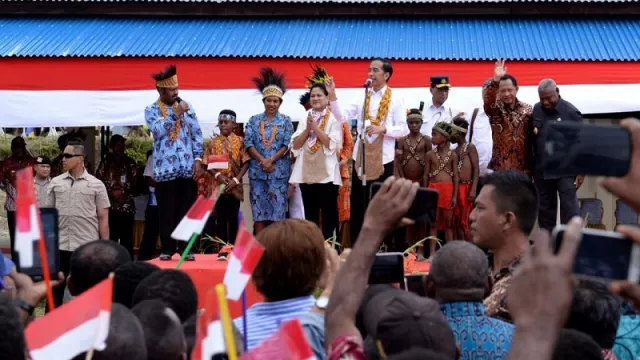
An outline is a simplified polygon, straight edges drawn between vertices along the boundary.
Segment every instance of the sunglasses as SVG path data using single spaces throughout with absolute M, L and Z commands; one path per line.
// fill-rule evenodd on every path
M 63 153 L 63 158 L 68 159 L 70 159 L 76 157 L 80 157 L 84 155 L 77 154 L 73 154 Z

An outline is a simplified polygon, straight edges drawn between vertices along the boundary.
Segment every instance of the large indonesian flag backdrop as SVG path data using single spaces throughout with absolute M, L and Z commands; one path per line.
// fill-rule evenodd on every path
M 289 90 L 285 96 L 281 111 L 296 121 L 305 119 L 305 112 L 297 99 L 304 92 L 305 77 L 311 73 L 311 65 L 323 65 L 336 80 L 339 100 L 351 102 L 363 91 L 362 85 L 367 78 L 368 60 L 264 59 L 232 58 L 4 58 L 0 61 L 0 103 L 2 107 L 0 126 L 7 127 L 53 126 L 137 125 L 144 123 L 144 108 L 157 100 L 157 93 L 150 75 L 173 63 L 177 65 L 181 97 L 192 104 L 202 124 L 215 124 L 220 110 L 231 109 L 237 112 L 239 121 L 244 122 L 251 116 L 264 110 L 259 95 L 250 80 L 262 66 L 271 66 L 287 75 Z M 516 77 L 520 86 L 519 99 L 532 104 L 538 101 L 537 85 L 542 78 L 553 78 L 558 83 L 562 97 L 574 104 L 584 113 L 606 113 L 636 111 L 640 110 L 640 64 L 636 62 L 561 62 L 507 61 L 508 72 Z M 449 76 L 452 86 L 449 99 L 451 105 L 468 113 L 482 104 L 481 85 L 492 75 L 493 63 L 488 61 L 393 61 L 394 73 L 389 85 L 403 96 L 406 108 L 417 107 L 421 101 L 430 101 L 429 76 L 443 74 Z

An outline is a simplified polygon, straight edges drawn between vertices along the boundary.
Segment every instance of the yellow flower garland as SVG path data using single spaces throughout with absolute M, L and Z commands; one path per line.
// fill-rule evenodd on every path
M 391 88 L 387 87 L 382 99 L 375 119 L 371 120 L 369 111 L 370 105 L 371 92 L 367 93 L 365 100 L 365 121 L 370 119 L 372 124 L 377 126 L 381 124 L 387 117 L 390 106 L 392 96 L 392 92 Z
M 182 119 L 177 119 L 175 125 L 174 129 L 170 131 L 168 136 L 172 141 L 176 141 L 180 134 L 181 120 Z M 165 120 L 168 116 L 166 105 L 159 99 L 158 98 L 157 103 L 160 109 L 162 115 Z M 177 112 L 178 106 L 179 106 L 177 102 L 175 102 L 172 106 L 173 113 L 176 114 Z

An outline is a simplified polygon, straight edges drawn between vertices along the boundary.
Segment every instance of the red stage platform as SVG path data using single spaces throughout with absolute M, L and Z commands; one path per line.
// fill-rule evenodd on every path
M 217 254 L 196 254 L 196 261 L 186 261 L 182 264 L 180 269 L 188 274 L 195 284 L 198 294 L 198 307 L 203 309 L 207 292 L 217 284 L 222 283 L 227 264 L 227 261 L 217 261 Z M 256 290 L 251 281 L 247 287 L 247 308 L 253 304 L 262 301 L 262 297 Z M 171 261 L 161 261 L 157 258 L 149 261 L 163 269 L 175 269 L 180 256 L 176 254 Z M 242 315 L 241 301 L 237 302 L 229 301 L 230 312 L 233 319 Z

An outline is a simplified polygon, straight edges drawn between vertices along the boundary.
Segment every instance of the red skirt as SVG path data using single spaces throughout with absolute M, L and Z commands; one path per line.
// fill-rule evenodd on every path
M 451 210 L 450 206 L 453 196 L 453 192 L 454 188 L 452 182 L 429 182 L 429 188 L 437 190 L 439 192 L 438 207 L 445 210 Z
M 469 202 L 469 198 L 470 190 L 473 184 L 459 184 L 458 192 L 456 209 L 454 214 L 457 221 L 467 233 L 469 230 L 469 215 L 473 208 L 473 203 Z

